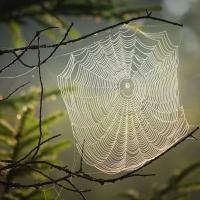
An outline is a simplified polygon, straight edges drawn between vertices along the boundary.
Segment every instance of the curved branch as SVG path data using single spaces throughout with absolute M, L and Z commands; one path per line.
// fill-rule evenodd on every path
M 159 21 L 165 23 L 166 23 L 177 26 L 183 27 L 183 24 L 182 24 L 175 22 L 164 19 L 163 18 L 155 17 L 152 16 L 152 12 L 148 12 L 147 15 L 136 17 L 134 17 L 130 19 L 123 21 L 113 25 L 109 26 L 106 27 L 85 35 L 81 37 L 63 42 L 59 45 L 66 45 L 70 43 L 72 43 L 85 39 L 94 35 L 105 31 L 119 26 L 125 24 L 127 24 L 133 21 L 137 21 L 143 19 L 150 19 L 155 21 Z M 20 47 L 22 48 L 18 48 L 8 49 L 0 50 L 0 55 L 2 55 L 6 53 L 12 53 L 14 52 L 23 50 L 27 48 L 27 47 Z M 28 49 L 32 49 L 32 50 L 40 48 L 54 48 L 59 44 L 48 45 L 44 44 L 40 45 L 41 46 L 35 45 L 29 46 Z

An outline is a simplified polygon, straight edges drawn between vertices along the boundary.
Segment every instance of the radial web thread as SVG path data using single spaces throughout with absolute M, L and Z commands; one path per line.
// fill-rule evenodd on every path
M 178 46 L 173 44 L 170 40 L 167 31 L 162 31 L 153 33 L 149 33 L 140 31 L 135 32 L 126 26 L 118 30 L 115 34 L 111 34 L 100 40 L 86 47 L 71 53 L 67 66 L 57 78 L 62 97 L 66 105 L 79 152 L 81 155 L 83 143 L 84 145 L 84 161 L 88 164 L 93 166 L 106 173 L 116 173 L 124 171 L 136 170 L 168 149 L 175 143 L 188 133 L 189 126 L 185 117 L 183 108 L 180 104 L 177 75 L 177 70 L 179 62 L 178 57 Z

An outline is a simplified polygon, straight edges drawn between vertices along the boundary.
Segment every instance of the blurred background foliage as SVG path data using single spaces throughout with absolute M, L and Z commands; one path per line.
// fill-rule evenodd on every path
M 183 75 L 180 78 L 180 86 L 185 89 L 181 92 L 188 121 L 198 125 L 200 121 L 200 105 L 199 86 L 200 74 L 199 72 L 200 50 L 199 46 L 200 42 L 200 30 L 199 21 L 200 17 L 199 6 L 200 2 L 197 0 L 61 0 L 1 0 L 0 5 L 0 23 L 1 27 L 6 27 L 9 31 L 1 31 L 1 46 L 7 46 L 12 38 L 12 43 L 13 47 L 20 47 L 27 44 L 27 28 L 33 32 L 37 30 L 35 24 L 40 28 L 51 26 L 59 27 L 59 30 L 50 30 L 45 33 L 47 38 L 52 42 L 58 42 L 68 27 L 72 18 L 75 18 L 82 30 L 74 27 L 70 33 L 70 38 L 76 38 L 80 36 L 82 32 L 90 32 L 92 25 L 96 28 L 98 22 L 103 22 L 101 25 L 105 26 L 116 21 L 129 18 L 133 16 L 145 14 L 145 9 L 153 11 L 153 15 L 161 16 L 184 24 L 185 33 L 183 41 L 183 54 L 181 70 Z M 176 149 L 165 157 L 148 167 L 148 171 L 158 172 L 158 175 L 150 180 L 145 179 L 143 180 L 134 179 L 121 182 L 111 186 L 106 185 L 102 190 L 98 188 L 96 192 L 88 199 L 101 199 L 105 197 L 107 200 L 114 199 L 125 200 L 123 199 L 136 200 L 184 200 L 189 199 L 196 200 L 200 199 L 200 193 L 196 193 L 200 188 L 200 183 L 199 162 L 193 163 L 199 155 L 199 149 L 196 144 L 186 142 L 183 146 Z M 38 135 L 38 111 L 39 89 L 33 88 L 27 92 L 11 98 L 7 101 L 0 102 L 0 159 L 8 159 L 12 158 L 17 159 L 36 144 Z M 3 193 L 5 199 L 16 200 L 28 199 L 35 200 L 44 199 L 44 194 L 39 190 L 8 190 L 5 187 L 0 194 L 0 200 Z M 45 146 L 41 149 L 40 158 L 57 162 L 61 151 L 67 149 L 71 145 L 68 139 L 63 142 L 59 141 Z M 51 114 L 43 118 L 44 139 L 52 134 L 50 126 L 62 119 L 64 113 L 60 112 L 54 112 Z M 30 181 L 41 179 L 42 177 L 26 168 L 24 171 L 6 172 L 3 176 L 12 180 L 20 178 L 25 180 L 29 174 Z M 45 102 L 53 101 L 59 92 L 56 89 L 45 93 Z M 54 190 L 47 190 L 45 199 L 65 199 L 54 192 Z M 10 84 L 0 87 L 8 92 Z M 173 168 L 181 169 L 174 174 L 170 175 Z M 32 55 L 28 55 L 28 60 L 34 61 Z M 46 168 L 44 170 L 47 174 L 50 173 L 50 169 Z M 69 199 L 78 199 L 66 194 Z M 94 20 L 89 25 L 87 19 Z M 73 156 L 68 156 L 71 163 Z M 64 125 L 60 127 L 56 126 L 56 129 L 65 127 Z M 35 166 L 39 170 L 42 166 Z M 68 158 L 64 155 L 63 160 Z M 12 112 L 12 117 L 8 113 Z M 66 136 L 70 138 L 70 133 Z M 6 65 L 6 58 L 4 61 Z
M 38 102 L 40 91 L 37 87 L 33 87 L 26 92 L 26 93 L 22 91 L 20 94 L 13 98 L 0 102 L 0 160 L 12 160 L 16 161 L 23 157 L 28 152 L 37 145 L 39 132 L 38 129 Z M 146 200 L 187 200 L 192 192 L 196 191 L 200 191 L 200 162 L 198 161 L 181 170 L 176 170 L 176 172 L 169 177 L 168 181 L 164 184 L 157 184 L 152 187 L 150 195 Z M 38 188 L 26 189 L 21 188 L 19 189 L 14 189 L 5 186 L 0 188 L 2 193 L 0 197 L 3 200 L 39 200 L 46 199 L 50 200 L 59 199 L 63 199 L 53 189 L 47 190 Z M 7 181 L 25 180 L 31 182 L 41 180 L 45 181 L 45 177 L 37 172 L 37 169 L 48 175 L 51 173 L 51 169 L 47 166 L 36 164 L 31 168 L 25 167 L 7 171 L 0 175 Z M 67 149 L 71 146 L 71 142 L 66 139 L 55 142 L 49 143 L 42 147 L 34 160 L 43 160 L 48 161 L 54 164 L 61 164 L 59 157 L 61 152 Z M 63 116 L 63 112 L 55 112 L 42 118 L 43 136 L 43 141 L 53 135 L 50 128 L 55 125 Z M 118 199 L 125 200 L 144 200 L 143 196 L 135 189 L 130 189 L 127 191 L 122 192 L 117 195 Z M 44 97 L 44 101 L 50 103 L 50 101 L 54 101 L 59 93 L 58 89 L 45 92 Z M 15 117 L 11 118 L 5 116 L 9 109 Z M 27 161 L 31 159 L 31 155 L 28 159 Z M 5 165 L 0 165 L 1 168 Z
M 162 185 L 158 184 L 151 189 L 151 193 L 148 198 L 145 199 L 148 200 L 186 200 L 190 199 L 191 193 L 196 191 L 200 191 L 200 179 L 199 175 L 200 171 L 200 162 L 197 162 L 185 168 L 180 170 L 178 170 L 173 174 L 171 175 L 166 183 Z M 119 196 L 123 198 L 120 199 L 129 200 L 144 200 L 143 195 L 142 195 L 137 191 L 133 189 L 131 189 L 126 192 L 120 193 Z
M 40 90 L 37 88 L 32 88 L 26 93 L 21 93 L 16 97 L 0 102 L 0 114 L 1 112 L 0 121 L 0 160 L 11 160 L 16 161 L 20 159 L 37 145 L 39 136 L 38 125 L 38 101 L 40 94 Z M 51 171 L 50 167 L 39 164 L 34 164 L 31 168 L 25 167 L 16 168 L 11 170 L 7 170 L 4 174 L 0 175 L 8 182 L 12 182 L 18 180 L 24 180 L 24 183 L 28 181 L 32 183 L 39 180 L 45 180 L 44 176 L 38 173 L 37 169 L 48 175 Z M 42 146 L 38 154 L 33 160 L 41 160 L 48 161 L 54 164 L 61 164 L 59 157 L 61 151 L 65 150 L 71 146 L 71 142 L 65 138 L 56 142 L 45 144 L 47 145 Z M 39 200 L 44 199 L 44 195 L 43 191 L 34 188 L 26 189 L 21 188 L 17 189 L 13 189 L 6 186 L 2 187 L 0 197 L 3 200 Z M 50 128 L 56 124 L 63 116 L 63 112 L 55 112 L 45 117 L 42 119 L 43 137 L 42 141 L 53 135 Z M 50 101 L 55 100 L 55 95 L 58 95 L 58 91 L 56 90 L 44 93 L 44 101 L 49 103 Z M 58 198 L 54 190 L 49 190 L 45 193 L 46 199 L 53 200 Z M 13 117 L 6 117 L 8 110 L 13 113 Z M 23 162 L 31 160 L 32 156 L 30 156 Z
M 145 12 L 146 8 L 153 11 L 159 11 L 162 7 L 158 4 L 152 4 L 148 6 L 144 5 L 142 6 L 138 6 L 131 1 L 125 0 L 61 0 L 28 0 L 2 0 L 0 10 L 0 23 L 6 23 L 9 27 L 12 34 L 12 39 L 14 47 L 18 47 L 25 46 L 26 43 L 23 37 L 22 27 L 26 25 L 31 20 L 39 24 L 40 26 L 45 27 L 54 26 L 59 28 L 59 33 L 53 30 L 49 30 L 45 32 L 47 37 L 57 43 L 62 38 L 62 34 L 66 31 L 70 23 L 64 17 L 68 16 L 85 17 L 91 17 L 97 20 L 105 19 L 106 20 L 112 20 L 129 18 L 133 14 L 137 15 Z M 69 34 L 70 38 L 76 38 L 80 36 L 79 32 L 73 27 Z

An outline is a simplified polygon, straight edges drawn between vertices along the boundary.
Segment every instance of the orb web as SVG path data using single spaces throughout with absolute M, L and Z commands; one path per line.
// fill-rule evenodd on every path
M 179 62 L 178 57 L 178 46 L 173 44 L 170 40 L 167 31 L 154 32 L 134 31 L 127 26 L 123 26 L 114 34 L 110 34 L 101 40 L 97 41 L 86 47 L 71 53 L 68 63 L 64 70 L 57 77 L 58 85 L 61 91 L 69 116 L 80 155 L 84 143 L 84 161 L 88 164 L 93 166 L 106 173 L 117 173 L 123 171 L 135 170 L 139 168 L 149 161 L 160 155 L 188 133 L 189 126 L 186 120 L 183 108 L 179 100 L 179 95 L 177 75 L 177 70 Z

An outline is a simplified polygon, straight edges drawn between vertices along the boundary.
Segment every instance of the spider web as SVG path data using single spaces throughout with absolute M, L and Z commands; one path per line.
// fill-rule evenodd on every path
M 118 173 L 122 171 L 136 170 L 168 149 L 175 143 L 188 133 L 189 126 L 185 117 L 183 108 L 179 100 L 179 93 L 177 75 L 177 70 L 179 62 L 178 57 L 178 45 L 173 44 L 170 39 L 167 31 L 162 31 L 146 32 L 139 29 L 135 30 L 130 26 L 126 25 L 121 27 L 115 34 L 110 34 L 86 47 L 70 53 L 70 57 L 67 66 L 57 77 L 58 84 L 70 118 L 74 136 L 76 140 L 79 153 L 82 154 L 82 148 L 84 145 L 84 154 L 83 158 L 86 163 L 93 166 L 106 173 Z

